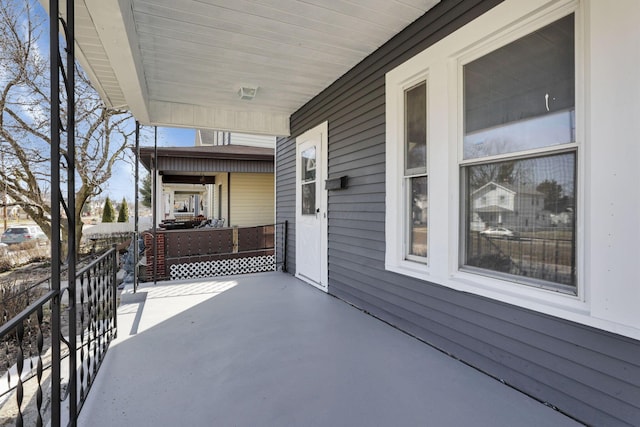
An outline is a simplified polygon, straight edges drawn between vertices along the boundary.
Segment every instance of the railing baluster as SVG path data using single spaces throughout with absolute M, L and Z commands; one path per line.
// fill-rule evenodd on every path
M 79 397 L 80 401 L 84 400 L 85 396 L 85 389 L 84 385 L 85 377 L 85 364 L 84 360 L 85 356 L 85 287 L 86 274 L 80 274 L 80 303 L 79 307 L 80 315 L 80 343 L 79 347 L 80 351 L 79 360 L 79 386 L 80 384 Z
M 111 292 L 110 296 L 111 306 L 111 314 L 113 329 L 112 335 L 112 339 L 115 339 L 117 336 L 117 273 L 118 253 L 116 249 L 116 245 L 114 245 L 112 249 L 114 253 L 110 264 L 111 266 L 111 275 L 112 285 L 110 288 Z
M 541 276 L 546 280 L 546 274 L 547 276 L 546 269 L 547 262 L 546 255 L 546 246 L 547 242 L 546 240 L 542 240 L 542 272 Z
M 37 310 L 37 321 L 38 325 L 37 340 L 37 351 L 38 355 L 37 364 L 37 380 L 36 403 L 38 415 L 37 416 L 37 426 L 39 427 L 43 426 L 42 410 L 43 398 L 42 382 L 43 368 L 42 352 L 43 352 L 44 343 L 42 327 L 43 323 L 43 309 L 40 305 Z
M 558 240 L 556 240 L 555 263 L 554 261 L 555 269 L 555 275 L 554 280 L 557 281 L 558 281 L 558 264 L 560 256 L 560 241 Z
M 23 386 L 22 377 L 24 361 L 23 347 L 24 329 L 23 320 L 17 326 L 16 330 L 17 348 L 16 364 L 17 370 L 16 374 L 17 376 L 16 401 L 17 405 L 17 415 L 16 426 L 21 427 L 23 423 L 22 405 L 23 399 Z
M 93 325 L 92 346 L 93 354 L 93 370 L 94 376 L 97 371 L 96 367 L 99 360 L 100 352 L 99 346 L 100 324 L 99 320 L 100 314 L 100 291 L 101 277 L 94 272 L 93 303 L 93 313 L 92 317 Z M 99 268 L 99 263 L 94 267 Z
M 100 355 L 99 360 L 102 361 L 104 357 L 104 353 L 106 346 L 106 336 L 107 332 L 106 315 L 106 307 L 105 303 L 106 299 L 106 287 L 109 280 L 108 276 L 108 272 L 106 269 L 107 265 L 104 259 L 100 266 L 100 272 L 101 270 L 100 279 L 99 304 L 99 313 L 98 313 L 100 337 L 99 342 L 99 351 Z
M 89 317 L 88 322 L 88 326 L 87 369 L 87 382 L 91 383 L 94 372 L 93 370 L 94 358 L 95 354 L 93 342 L 95 335 L 95 303 L 94 305 L 95 297 L 95 278 L 92 274 L 88 284 L 88 313 Z

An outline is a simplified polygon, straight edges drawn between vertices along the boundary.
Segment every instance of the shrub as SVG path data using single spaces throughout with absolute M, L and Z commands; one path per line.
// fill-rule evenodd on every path
M 45 290 L 41 285 L 37 285 L 27 282 L 20 282 L 16 279 L 12 280 L 5 280 L 0 283 L 0 305 L 2 308 L 2 312 L 0 316 L 0 326 L 17 315 L 31 303 L 44 294 Z
M 127 203 L 124 197 L 123 196 L 122 202 L 121 202 L 118 214 L 117 222 L 121 223 L 128 222 L 129 214 L 128 204 Z
M 110 223 L 114 222 L 115 218 L 115 211 L 111 201 L 109 197 L 107 197 L 105 203 L 103 210 L 102 221 L 104 223 Z

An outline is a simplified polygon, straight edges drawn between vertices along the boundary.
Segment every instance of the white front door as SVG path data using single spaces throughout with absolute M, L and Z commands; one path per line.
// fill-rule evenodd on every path
M 324 181 L 326 177 L 327 163 L 328 126 L 326 122 L 296 138 L 296 276 L 322 290 L 327 291 L 327 196 L 324 187 Z

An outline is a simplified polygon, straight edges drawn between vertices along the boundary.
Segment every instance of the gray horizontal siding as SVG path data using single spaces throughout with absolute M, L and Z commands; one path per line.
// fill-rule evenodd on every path
M 384 74 L 500 2 L 496 0 L 443 0 L 440 4 L 374 53 L 304 106 L 291 117 L 292 137 L 279 140 L 277 150 L 277 218 L 295 221 L 295 136 L 325 121 L 329 122 L 329 177 L 349 176 L 348 189 L 329 192 L 329 240 L 328 244 L 329 292 L 349 302 L 529 394 L 556 407 L 578 419 L 593 425 L 640 425 L 640 345 L 637 341 L 481 297 L 395 274 L 384 269 L 385 247 L 385 203 L 384 199 L 385 157 Z M 295 255 L 295 233 L 290 226 L 289 256 Z
M 295 172 L 296 168 L 295 159 L 296 154 L 295 139 L 280 138 L 276 142 L 275 156 L 276 182 L 276 222 L 280 223 L 288 220 L 287 231 L 287 270 L 290 272 L 295 272 L 295 194 Z
M 191 157 L 160 157 L 158 160 L 158 169 L 163 171 L 172 172 L 191 172 L 195 171 L 199 172 L 232 172 L 255 173 L 273 173 L 274 169 L 273 162 L 269 161 L 236 160 L 224 159 L 193 158 Z

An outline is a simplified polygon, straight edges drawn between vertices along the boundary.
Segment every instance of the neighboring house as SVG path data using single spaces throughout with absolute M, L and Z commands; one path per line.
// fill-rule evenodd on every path
M 485 224 L 492 226 L 502 226 L 519 231 L 527 231 L 538 226 L 548 225 L 548 214 L 544 214 L 544 194 L 525 186 L 519 189 L 507 183 L 500 184 L 493 182 L 489 182 L 480 188 L 471 192 L 471 207 L 472 215 L 476 214 Z
M 6 219 L 13 220 L 28 219 L 28 215 L 24 211 L 20 205 L 16 204 L 15 200 L 6 194 L 2 194 L 0 197 L 0 207 L 2 207 L 2 211 L 0 214 L 4 216 L 6 213 Z
M 247 133 L 236 133 L 225 131 L 220 131 L 201 129 L 196 130 L 196 135 L 195 146 L 237 145 L 275 149 L 275 137 L 271 136 L 246 134 Z
M 368 19 L 384 19 L 368 33 L 344 3 L 328 1 L 333 8 L 314 9 L 307 2 L 285 13 L 267 8 L 280 18 L 273 31 L 254 34 L 263 14 L 245 12 L 231 0 L 220 2 L 245 33 L 224 39 L 225 31 L 202 35 L 210 42 L 230 43 L 246 62 L 221 61 L 208 63 L 193 79 L 174 62 L 163 68 L 163 79 L 154 80 L 156 59 L 141 60 L 161 49 L 164 60 L 183 54 L 187 36 L 177 42 L 149 33 L 154 27 L 147 23 L 144 38 L 136 34 L 135 18 L 155 19 L 142 4 L 110 14 L 97 1 L 86 4 L 97 29 L 78 34 L 80 48 L 93 45 L 94 36 L 100 35 L 107 53 L 84 59 L 92 77 L 113 105 L 128 104 L 143 122 L 276 135 L 276 221 L 289 221 L 287 268 L 303 280 L 348 302 L 589 425 L 640 425 L 640 293 L 636 268 L 640 259 L 640 195 L 635 188 L 640 180 L 640 146 L 635 139 L 640 132 L 640 52 L 640 2 L 633 0 L 445 0 L 410 6 L 371 1 Z M 544 214 L 540 195 L 530 191 L 545 182 L 557 182 L 572 202 L 571 210 L 555 220 L 558 225 L 525 240 L 480 239 L 477 229 L 494 221 L 507 221 L 517 211 L 531 221 Z M 263 81 L 254 101 L 235 101 L 234 72 L 239 80 Z M 207 89 L 219 94 L 220 104 L 207 106 L 212 97 L 195 99 Z M 490 219 L 480 203 L 502 210 Z M 192 85 L 167 84 L 168 73 Z M 209 44 L 201 42 L 195 51 L 201 59 Z M 163 97 L 150 98 L 148 86 Z M 512 187 L 503 186 L 501 176 L 507 176 Z M 155 26 L 164 30 L 172 17 Z M 121 87 L 110 88 L 118 75 Z M 331 39 L 310 39 L 314 33 Z M 261 43 L 271 33 L 277 38 Z
M 224 225 L 250 226 L 270 224 L 274 223 L 275 214 L 273 145 L 275 141 L 274 137 L 240 135 L 237 141 L 254 145 L 204 144 L 202 135 L 210 135 L 214 132 L 196 131 L 196 147 L 157 147 L 158 160 L 155 169 L 152 161 L 155 151 L 153 147 L 141 147 L 141 160 L 144 167 L 152 173 L 157 172 L 155 205 L 158 223 L 167 220 L 191 219 L 200 216 L 210 219 L 224 219 Z

